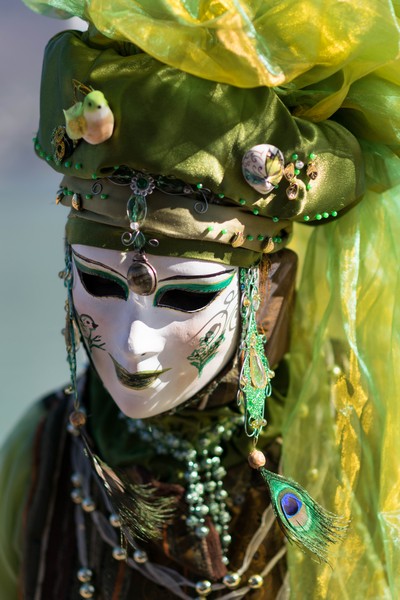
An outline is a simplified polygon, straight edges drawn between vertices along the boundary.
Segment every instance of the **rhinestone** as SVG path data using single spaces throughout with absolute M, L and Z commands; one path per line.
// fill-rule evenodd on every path
M 208 514 L 209 513 L 209 509 L 207 505 L 200 505 L 195 507 L 195 513 L 199 514 L 200 516 L 204 516 Z
M 90 581 L 93 575 L 93 571 L 87 568 L 82 568 L 78 570 L 77 575 L 78 580 L 83 583 L 86 583 Z
M 231 237 L 230 242 L 230 243 L 234 248 L 242 246 L 244 243 L 245 239 L 242 231 L 238 231 Z
M 82 491 L 82 490 L 77 488 L 73 490 L 72 491 L 70 495 L 72 500 L 75 504 L 81 504 L 83 500 Z
M 258 589 L 262 587 L 263 583 L 263 579 L 261 575 L 252 575 L 248 580 L 248 586 L 252 589 Z
M 204 486 L 206 491 L 209 492 L 211 492 L 215 490 L 217 486 L 215 481 L 209 481 L 207 482 L 206 482 Z
M 212 586 L 211 582 L 207 580 L 203 580 L 196 583 L 195 588 L 196 592 L 201 596 L 206 596 L 210 594 L 212 590 Z
M 67 432 L 76 437 L 80 435 L 80 434 L 79 430 L 72 426 L 71 423 L 68 423 L 67 426 Z
M 190 493 L 186 494 L 185 498 L 189 505 L 190 504 L 194 504 L 199 501 L 199 498 L 198 494 L 194 493 Z
M 222 536 L 222 542 L 224 545 L 228 545 L 230 544 L 232 539 L 231 536 L 232 535 L 226 534 Z
M 85 498 L 84 498 L 82 502 L 82 507 L 84 511 L 88 513 L 93 512 L 96 508 L 96 506 L 93 500 L 89 497 Z
M 214 516 L 219 513 L 219 508 L 220 510 L 219 504 L 215 502 L 213 502 L 209 504 L 209 510 L 210 514 L 214 515 Z
M 194 487 L 194 491 L 200 495 L 204 493 L 204 485 L 201 483 L 196 483 Z
M 229 574 L 225 575 L 222 581 L 225 586 L 232 589 L 237 587 L 240 583 L 240 579 L 241 579 L 238 573 L 227 573 Z
M 93 585 L 89 583 L 85 583 L 80 587 L 79 592 L 80 596 L 84 598 L 92 598 L 95 592 L 95 589 Z
M 148 557 L 145 551 L 137 549 L 134 553 L 133 556 L 134 559 L 136 563 L 141 564 L 143 564 L 147 562 L 148 561 Z
M 127 553 L 125 549 L 121 547 L 117 546 L 118 547 L 114 547 L 112 551 L 112 555 L 114 559 L 119 561 L 126 560 L 127 556 Z
M 56 197 L 56 201 L 55 202 L 57 206 L 63 199 L 64 197 L 63 189 L 60 189 L 57 193 Z
M 209 529 L 208 527 L 203 525 L 204 526 L 197 527 L 195 531 L 196 536 L 201 539 L 206 538 L 209 533 Z
M 213 450 L 213 454 L 216 456 L 221 456 L 223 453 L 223 448 L 220 446 L 215 446 Z
M 199 441 L 199 447 L 203 449 L 207 448 L 210 445 L 211 441 L 209 438 L 201 438 Z
M 109 517 L 109 521 L 112 526 L 116 528 L 118 528 L 121 526 L 121 522 L 118 514 L 114 513 L 111 513 Z
M 78 211 L 81 211 L 82 209 L 82 199 L 80 195 L 81 194 L 75 193 L 74 192 L 71 203 L 73 208 Z
M 229 563 L 229 558 L 227 556 L 223 556 L 222 558 L 222 562 L 224 565 L 228 565 Z
M 71 477 L 71 483 L 72 483 L 74 487 L 80 487 L 82 482 L 82 479 L 80 474 L 78 473 L 73 473 Z
M 215 493 L 216 497 L 219 500 L 225 500 L 228 496 L 227 490 L 221 489 Z
M 199 478 L 199 475 L 197 471 L 189 471 L 185 473 L 185 479 L 188 481 L 193 482 L 197 482 Z
M 86 421 L 86 417 L 85 413 L 81 410 L 75 410 L 69 415 L 69 420 L 72 426 L 77 429 L 85 425 Z
M 226 475 L 226 471 L 224 467 L 221 466 L 217 468 L 214 473 L 217 478 L 221 479 Z
M 197 454 L 196 450 L 192 449 L 187 452 L 185 457 L 187 461 L 188 460 L 195 460 L 197 456 Z
M 220 522 L 223 524 L 229 523 L 231 520 L 231 516 L 228 512 L 224 511 L 226 512 L 221 513 L 219 517 Z
M 218 456 L 214 456 L 211 460 L 212 461 L 212 465 L 215 467 L 219 467 L 219 466 L 221 462 L 220 458 Z
M 192 515 L 186 519 L 186 523 L 188 527 L 193 528 L 199 525 L 200 521 L 198 518 Z

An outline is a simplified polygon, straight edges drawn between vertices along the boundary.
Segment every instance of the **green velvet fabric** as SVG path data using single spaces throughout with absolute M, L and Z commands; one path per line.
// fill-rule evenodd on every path
M 148 469 L 152 476 L 165 482 L 177 483 L 177 479 L 183 478 L 182 463 L 178 463 L 171 457 L 158 454 L 155 444 L 141 442 L 129 432 L 126 421 L 119 417 L 119 409 L 107 392 L 94 370 L 89 369 L 88 425 L 98 452 L 102 459 L 112 466 L 139 465 Z M 202 398 L 210 398 L 205 410 L 200 410 L 194 405 L 170 415 L 164 415 L 145 420 L 146 424 L 180 436 L 186 440 L 196 440 L 214 425 L 225 421 L 238 414 L 238 408 L 236 403 L 237 371 L 229 372 L 220 382 L 216 390 Z M 266 413 L 269 425 L 259 439 L 258 447 L 263 448 L 279 435 L 284 396 L 287 384 L 286 367 L 283 363 L 277 371 L 275 380 L 277 384 L 274 388 L 273 396 L 269 398 Z M 237 431 L 227 447 L 229 451 L 224 458 L 224 467 L 229 468 L 247 462 L 247 457 L 254 444 L 246 435 L 242 426 Z

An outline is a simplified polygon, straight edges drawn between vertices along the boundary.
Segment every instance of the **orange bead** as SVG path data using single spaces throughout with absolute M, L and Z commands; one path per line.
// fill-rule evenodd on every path
M 266 462 L 266 459 L 263 453 L 259 450 L 254 449 L 250 454 L 249 453 L 248 460 L 249 464 L 251 468 L 256 469 L 260 468 L 264 466 Z

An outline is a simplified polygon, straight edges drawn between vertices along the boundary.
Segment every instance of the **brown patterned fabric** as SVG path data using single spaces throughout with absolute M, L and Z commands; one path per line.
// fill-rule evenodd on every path
M 70 451 L 71 439 L 65 432 L 69 410 L 67 397 L 53 397 L 46 402 L 49 411 L 37 437 L 38 475 L 31 491 L 29 504 L 27 508 L 25 558 L 22 576 L 23 600 L 70 600 L 79 598 L 79 584 L 75 574 L 79 568 L 74 517 L 75 506 L 70 499 L 71 483 Z M 160 493 L 173 495 L 179 499 L 173 521 L 165 528 L 162 539 L 141 545 L 148 553 L 152 562 L 175 569 L 192 581 L 207 579 L 215 583 L 227 572 L 221 560 L 222 555 L 219 538 L 209 520 L 210 533 L 206 540 L 200 540 L 188 532 L 184 522 L 187 506 L 183 499 L 184 490 L 181 486 L 154 482 Z M 157 599 L 161 597 L 166 600 L 177 598 L 174 594 L 142 576 L 139 572 L 131 570 L 127 565 L 112 558 L 111 549 L 101 538 L 89 515 L 85 515 L 86 522 L 89 565 L 95 575 L 93 582 L 98 600 Z M 235 570 L 241 565 L 248 543 L 258 526 L 268 502 L 266 487 L 260 482 L 259 475 L 244 464 L 229 470 L 224 483 L 229 495 L 227 503 L 232 516 L 231 533 L 233 539 L 230 549 L 230 570 Z M 281 547 L 284 539 L 276 523 L 255 555 L 253 561 L 243 579 L 260 572 Z M 268 576 L 262 588 L 245 595 L 253 600 L 273 600 L 282 584 L 286 566 L 283 557 Z M 274 443 L 268 453 L 271 458 L 268 468 L 276 470 L 280 444 Z M 220 592 L 213 592 L 212 599 L 228 593 L 225 589 Z M 99 508 L 102 502 L 99 491 L 95 500 Z

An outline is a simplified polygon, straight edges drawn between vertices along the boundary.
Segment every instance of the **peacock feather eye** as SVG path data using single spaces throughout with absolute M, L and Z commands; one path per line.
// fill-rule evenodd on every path
M 279 494 L 278 501 L 283 512 L 283 515 L 291 525 L 293 527 L 309 528 L 311 524 L 305 504 L 300 497 L 295 491 L 289 488 L 289 489 L 284 490 Z
M 287 517 L 290 518 L 294 517 L 300 510 L 303 504 L 300 499 L 291 493 L 285 493 L 281 498 L 280 502 L 282 509 Z

